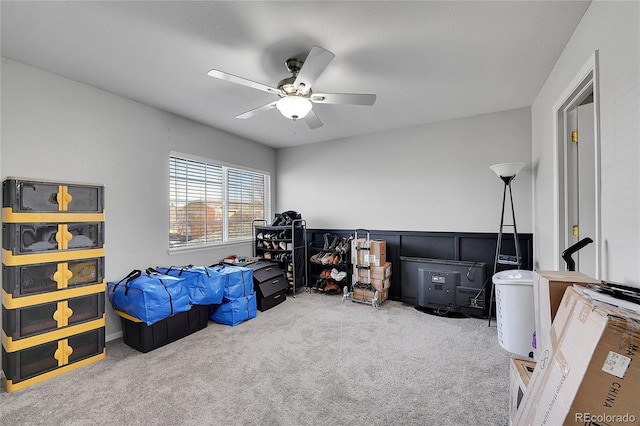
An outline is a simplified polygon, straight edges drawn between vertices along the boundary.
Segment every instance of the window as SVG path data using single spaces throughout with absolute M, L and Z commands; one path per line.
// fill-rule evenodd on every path
M 270 215 L 270 178 L 268 174 L 240 169 L 224 165 L 170 155 L 170 211 L 169 248 L 196 247 L 225 242 L 247 240 L 252 239 L 252 222 L 256 219 L 267 219 Z

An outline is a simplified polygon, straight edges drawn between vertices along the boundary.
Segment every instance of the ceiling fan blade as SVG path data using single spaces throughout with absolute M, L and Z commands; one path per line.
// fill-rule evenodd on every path
M 321 74 L 332 60 L 335 55 L 331 52 L 319 46 L 313 46 L 303 64 L 294 82 L 294 87 L 295 87 L 302 92 L 307 92 L 311 87 L 315 81 Z
M 315 129 L 319 127 L 323 126 L 323 124 L 313 110 L 311 110 L 305 117 L 303 120 L 306 122 L 310 129 Z
M 374 104 L 376 100 L 376 94 L 350 94 L 328 93 L 313 93 L 309 99 L 314 103 L 327 104 L 340 104 L 361 105 L 365 105 L 369 106 Z
M 235 118 L 241 119 L 245 119 L 250 118 L 259 113 L 265 111 L 275 108 L 276 108 L 276 105 L 277 101 L 275 101 L 268 104 L 259 107 L 248 111 L 237 116 Z
M 213 69 L 208 72 L 209 76 L 249 87 L 270 93 L 278 95 L 286 95 L 281 89 L 275 88 L 259 83 L 240 77 L 224 72 L 217 70 Z

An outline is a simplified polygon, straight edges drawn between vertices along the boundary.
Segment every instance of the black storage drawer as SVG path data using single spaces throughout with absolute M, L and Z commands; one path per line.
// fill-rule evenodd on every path
M 5 292 L 15 298 L 56 291 L 62 289 L 88 285 L 101 284 L 104 280 L 104 257 L 75 260 L 65 262 L 55 262 L 14 266 L 2 265 L 2 286 Z
M 103 353 L 105 346 L 105 336 L 104 327 L 61 339 L 14 352 L 7 352 L 3 345 L 2 352 L 2 366 L 5 376 L 5 386 L 8 391 L 12 391 L 15 384 L 31 378 L 69 366 L 80 361 Z
M 15 255 L 21 254 L 42 253 L 64 250 L 78 250 L 96 248 L 101 248 L 104 243 L 104 222 L 80 222 L 78 223 L 67 223 L 63 224 L 51 223 L 3 223 L 3 248 L 11 252 Z
M 121 317 L 124 343 L 141 352 L 145 353 L 177 340 L 207 327 L 209 318 L 210 305 L 193 305 L 189 311 L 181 312 L 171 317 L 166 318 L 149 326 L 145 323 L 138 320 L 126 314 L 116 311 Z
M 288 280 L 287 280 L 285 275 L 280 270 L 280 274 L 262 282 L 254 282 L 254 286 L 257 296 L 257 307 L 262 312 L 283 302 L 286 298 L 286 293 L 289 286 Z
M 73 298 L 62 301 L 40 304 L 17 309 L 2 309 L 3 318 L 2 327 L 5 335 L 15 341 L 28 337 L 41 334 L 82 323 L 103 318 L 105 307 L 105 293 L 100 293 Z M 6 349 L 11 351 L 11 347 Z
M 277 264 L 270 262 L 265 266 L 259 269 L 254 270 L 253 274 L 254 282 L 260 282 L 275 279 L 273 278 L 283 276 L 283 270 L 279 268 Z
M 13 179 L 8 179 L 3 182 L 3 207 L 10 208 L 14 212 L 56 212 L 61 211 L 72 212 L 103 213 L 103 186 L 70 184 Z
M 282 289 L 266 297 L 257 297 L 257 309 L 263 312 L 273 307 L 278 305 L 286 300 L 286 295 L 287 289 Z
M 283 302 L 286 298 L 286 293 L 289 287 L 289 283 L 283 270 L 278 267 L 278 264 L 268 261 L 261 261 L 245 266 L 253 270 L 253 275 L 254 289 L 256 293 L 257 308 L 262 312 Z
M 285 276 L 281 273 L 277 276 L 273 277 L 265 281 L 259 282 L 254 282 L 254 288 L 259 298 L 267 297 L 279 291 L 288 289 L 288 282 Z

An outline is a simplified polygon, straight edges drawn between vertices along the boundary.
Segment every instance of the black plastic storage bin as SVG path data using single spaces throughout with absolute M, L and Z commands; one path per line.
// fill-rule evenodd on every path
M 32 336 L 45 335 L 49 332 L 56 331 L 79 324 L 102 319 L 104 314 L 105 304 L 105 295 L 104 292 L 71 298 L 56 302 L 52 302 L 15 309 L 2 309 L 2 327 L 5 334 L 12 342 Z
M 193 305 L 189 311 L 181 312 L 171 317 L 166 318 L 149 326 L 145 323 L 125 313 L 119 311 L 115 311 L 121 318 L 123 334 L 123 341 L 129 346 L 141 352 L 145 353 L 180 339 L 195 332 L 207 327 L 210 305 Z
M 2 289 L 13 298 L 18 298 L 38 294 L 51 293 L 52 300 L 57 300 L 55 292 L 62 289 L 91 285 L 101 284 L 104 280 L 104 257 L 100 257 L 60 262 L 56 262 L 32 264 L 13 266 L 2 265 Z
M 96 185 L 72 184 L 14 179 L 8 179 L 3 182 L 3 207 L 8 207 L 14 212 L 57 212 L 61 211 L 74 212 L 92 212 L 99 213 L 103 212 L 103 187 Z
M 104 222 L 80 222 L 63 224 L 51 223 L 3 223 L 3 248 L 15 254 L 44 253 L 52 251 L 67 250 L 76 250 L 96 248 L 102 248 L 104 241 L 103 232 Z
M 105 357 L 105 329 L 103 327 L 58 340 L 56 340 L 15 352 L 9 352 L 2 346 L 2 365 L 5 376 L 3 383 L 6 390 L 10 392 L 71 370 L 90 362 L 96 361 Z

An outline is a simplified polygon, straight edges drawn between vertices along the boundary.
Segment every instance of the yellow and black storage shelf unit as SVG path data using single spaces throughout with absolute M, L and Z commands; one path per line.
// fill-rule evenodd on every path
M 101 359 L 105 357 L 105 311 L 103 186 L 98 185 L 58 183 L 9 178 L 3 182 L 2 239 L 2 349 L 3 386 L 9 393 Z

